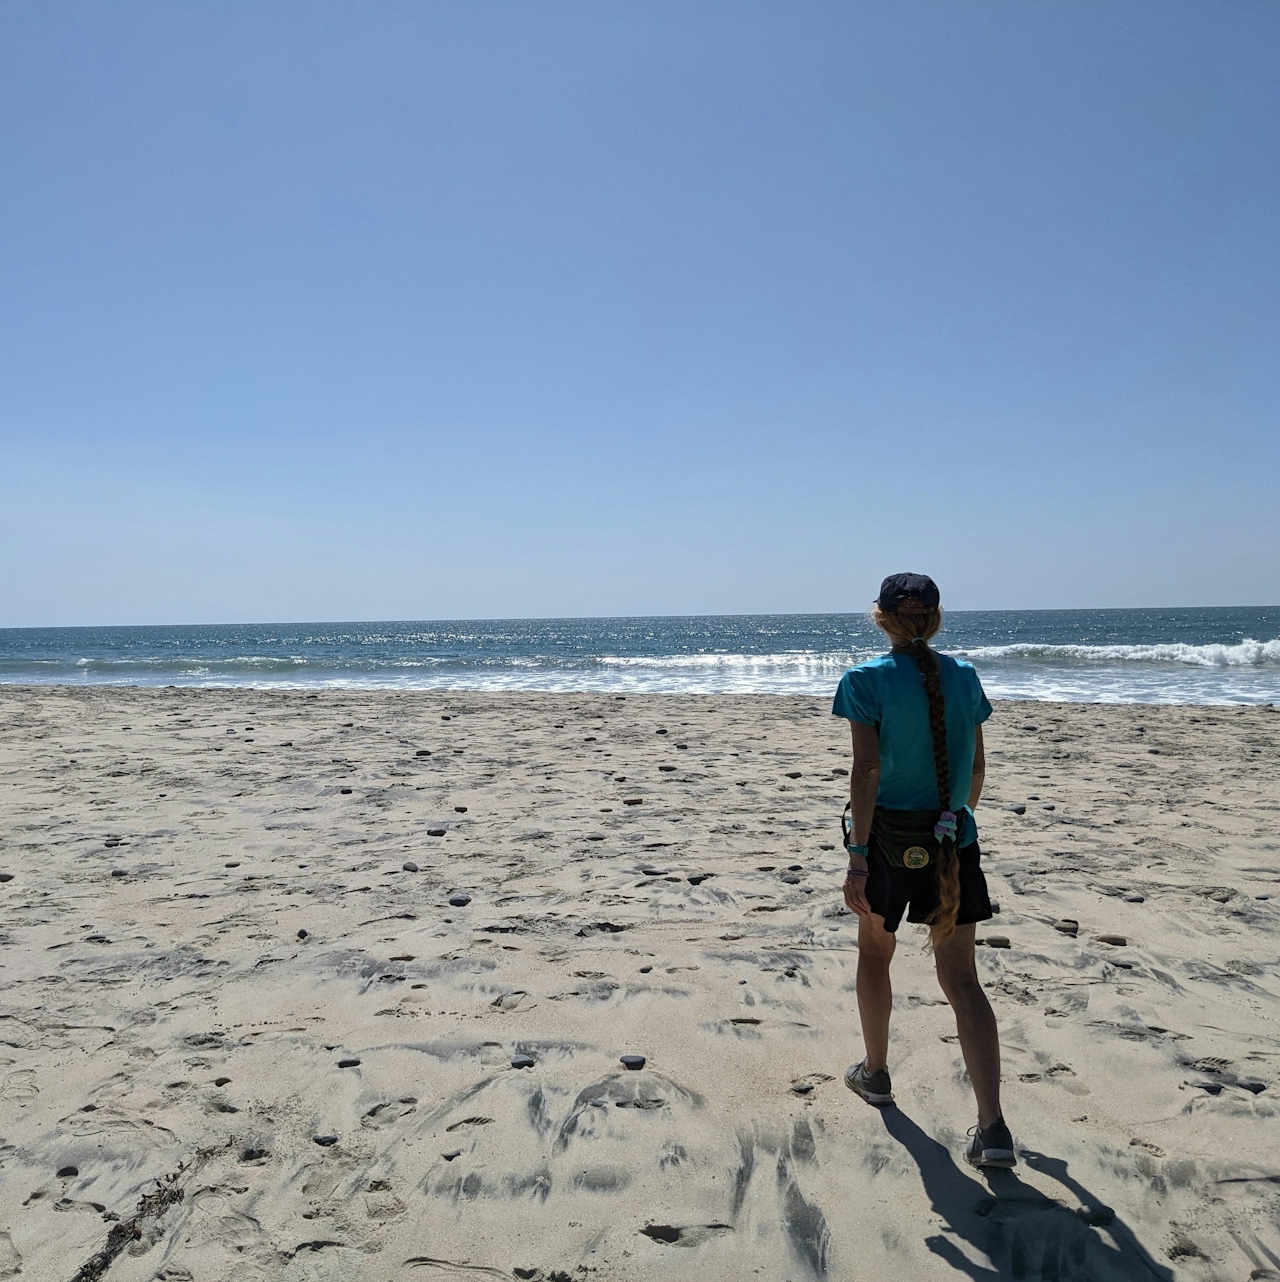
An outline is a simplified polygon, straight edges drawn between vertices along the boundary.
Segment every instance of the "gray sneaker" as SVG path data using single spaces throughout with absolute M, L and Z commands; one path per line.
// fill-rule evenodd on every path
M 971 1138 L 965 1153 L 966 1160 L 973 1166 L 1011 1168 L 1017 1164 L 1013 1138 L 1004 1120 L 1001 1116 L 985 1130 L 975 1125 L 969 1132 Z
M 866 1072 L 865 1061 L 847 1067 L 844 1078 L 846 1086 L 869 1104 L 879 1107 L 892 1104 L 894 1100 L 890 1075 L 886 1068 L 872 1073 Z

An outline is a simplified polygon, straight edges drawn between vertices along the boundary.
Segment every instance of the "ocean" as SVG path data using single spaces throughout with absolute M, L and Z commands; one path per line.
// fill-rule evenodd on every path
M 0 683 L 363 688 L 798 694 L 828 696 L 846 668 L 886 648 L 867 616 L 828 614 L 253 625 L 163 626 L 0 630 Z M 975 664 L 990 697 L 1058 701 L 1206 704 L 1280 703 L 1280 607 L 1190 609 L 950 612 L 938 648 Z

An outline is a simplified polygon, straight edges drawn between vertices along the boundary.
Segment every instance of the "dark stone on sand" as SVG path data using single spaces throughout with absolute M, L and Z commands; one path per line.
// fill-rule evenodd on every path
M 460 1148 L 441 1153 L 441 1157 L 449 1163 L 461 1155 L 462 1151 Z
M 451 906 L 456 907 L 466 907 L 471 901 L 471 896 L 465 893 L 458 893 L 450 896 L 448 901 Z
M 7 873 L 0 873 L 0 883 L 6 883 L 14 879 L 14 875 Z
M 215 1087 L 221 1087 L 230 1083 L 232 1079 L 226 1076 L 222 1076 L 214 1080 Z
M 420 757 L 429 757 L 431 754 L 430 750 L 420 749 L 415 752 L 415 756 Z
M 1135 893 L 1123 896 L 1124 902 L 1135 903 L 1141 903 L 1145 902 L 1145 896 Z
M 1098 942 L 1113 946 L 1122 947 L 1127 945 L 1127 940 L 1124 936 L 1113 934 L 1101 934 L 1096 937 Z
M 780 880 L 785 884 L 796 885 L 800 883 L 801 877 L 796 874 L 787 872 L 781 875 Z
M 284 741 L 278 746 L 285 747 L 293 747 L 293 741 Z
M 757 866 L 757 871 L 766 872 L 771 872 L 776 870 L 776 865 L 767 865 L 765 866 Z
M 655 731 L 656 734 L 662 735 L 666 735 L 669 731 L 665 728 L 660 728 Z
M 1148 753 L 1152 755 L 1160 755 L 1161 750 L 1154 748 L 1148 748 Z
M 803 866 L 797 864 L 795 865 L 789 865 L 787 870 L 791 872 L 799 872 L 803 871 Z
M 229 861 L 231 862 L 226 862 L 224 866 L 228 868 L 236 868 L 240 866 L 240 861 Z
M 121 843 L 119 839 L 115 838 L 107 839 L 104 844 L 106 848 L 113 848 L 119 846 Z
M 346 1058 L 338 1061 L 337 1066 L 342 1069 L 358 1067 L 361 1064 L 361 1060 L 357 1058 Z
M 1028 794 L 1027 800 L 1032 801 L 1037 801 L 1041 800 L 1040 795 L 1036 794 Z
M 456 813 L 464 814 L 468 812 L 468 807 L 464 806 L 455 806 L 454 809 Z
M 113 869 L 110 875 L 114 878 L 123 878 L 128 875 L 127 871 L 122 869 Z
M 1001 936 L 987 936 L 984 941 L 987 947 L 1009 949 L 1011 946 L 1009 938 Z
M 635 806 L 643 803 L 643 798 L 629 798 L 627 799 L 623 799 L 623 804 L 626 806 Z
M 642 1055 L 628 1054 L 620 1057 L 620 1061 L 627 1071 L 637 1071 L 643 1068 L 646 1062 L 646 1057 Z
M 340 790 L 343 795 L 351 794 L 353 790 L 350 788 L 343 788 Z
M 1017 815 L 1024 815 L 1026 812 L 1026 806 L 1022 804 L 1015 804 L 1008 807 L 1009 811 Z
M 592 834 L 584 836 L 584 840 L 594 842 L 602 841 L 606 838 L 601 834 Z
M 513 1056 L 510 1062 L 512 1068 L 519 1069 L 532 1068 L 537 1062 L 535 1057 L 529 1054 L 521 1053 Z
M 696 886 L 701 884 L 706 880 L 714 876 L 714 874 L 703 873 L 699 874 L 690 875 L 687 879 L 690 884 Z
M 1038 728 L 1038 726 L 1031 724 L 1025 724 L 1018 728 L 1025 730 L 1030 731 L 1036 731 Z
M 446 714 L 442 714 L 440 719 L 443 721 L 448 721 L 452 719 L 450 715 Z
M 334 1135 L 318 1135 L 313 1137 L 313 1142 L 322 1147 L 329 1147 L 338 1144 L 338 1137 Z
M 814 1090 L 812 1083 L 793 1083 L 791 1089 L 795 1094 L 804 1095 L 810 1093 Z
M 646 965 L 638 968 L 640 974 L 646 974 L 651 973 L 653 969 L 653 965 Z
M 1041 808 L 1046 811 L 1051 812 L 1056 810 L 1056 804 L 1046 804 Z
M 411 873 L 419 871 L 419 867 L 414 861 L 407 861 L 402 864 L 402 871 Z
M 297 938 L 302 941 L 308 937 L 309 933 L 305 928 L 300 928 L 297 932 Z
M 1086 1224 L 1097 1226 L 1102 1226 L 1112 1223 L 1116 1217 L 1113 1209 L 1106 1206 L 1100 1205 L 1098 1206 L 1083 1206 L 1076 1208 L 1075 1215 Z
M 802 772 L 796 771 L 786 772 L 785 777 L 792 779 L 797 779 L 802 777 Z
M 684 750 L 688 750 L 688 743 L 677 743 L 675 746 L 677 749 Z
M 73 1165 L 68 1165 L 59 1169 L 56 1173 L 56 1178 L 72 1178 L 78 1176 L 79 1172 L 77 1167 Z
M 1059 932 L 1075 937 L 1078 933 L 1079 927 L 1078 922 L 1072 919 L 1062 919 L 1053 923 L 1053 928 Z
M 657 769 L 661 772 L 668 773 L 676 771 L 677 767 L 670 765 L 660 765 Z
M 446 830 L 443 828 L 435 828 L 427 830 L 427 835 L 433 837 L 440 837 L 446 835 Z
M 831 851 L 835 849 L 834 844 L 824 842 L 819 844 L 819 849 L 826 851 Z

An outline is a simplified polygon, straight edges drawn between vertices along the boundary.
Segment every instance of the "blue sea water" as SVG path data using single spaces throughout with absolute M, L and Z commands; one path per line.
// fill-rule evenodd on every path
M 4 683 L 581 691 L 830 694 L 845 668 L 884 649 L 882 639 L 866 615 L 765 615 L 534 620 L 73 628 L 0 630 L 0 681 Z M 991 697 L 1106 702 L 1212 704 L 1280 702 L 1280 607 L 1135 610 L 950 612 L 938 646 L 975 664 Z

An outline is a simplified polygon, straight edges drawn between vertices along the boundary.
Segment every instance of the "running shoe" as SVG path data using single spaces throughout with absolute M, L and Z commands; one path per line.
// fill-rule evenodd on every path
M 845 1085 L 857 1094 L 866 1102 L 878 1107 L 894 1103 L 890 1074 L 885 1068 L 872 1073 L 866 1072 L 865 1060 L 847 1068 L 844 1077 Z
M 987 1128 L 974 1127 L 968 1132 L 971 1138 L 965 1153 L 966 1160 L 975 1167 L 988 1167 L 1011 1168 L 1017 1164 L 1013 1138 L 1004 1120 L 1001 1116 Z

